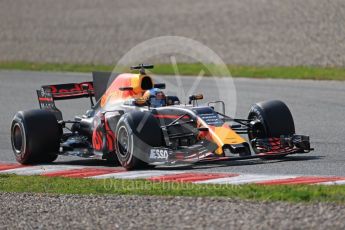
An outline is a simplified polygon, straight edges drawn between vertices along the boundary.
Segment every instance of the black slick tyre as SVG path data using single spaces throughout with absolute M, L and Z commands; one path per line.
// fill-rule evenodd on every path
M 147 168 L 149 165 L 149 149 L 152 147 L 158 147 L 162 146 L 162 135 L 160 127 L 156 119 L 148 112 L 133 111 L 135 112 L 126 113 L 122 116 L 119 121 L 116 128 L 116 135 L 115 146 L 117 157 L 121 165 L 128 170 Z
M 30 110 L 28 111 L 19 111 L 13 118 L 11 126 L 11 142 L 13 151 L 17 161 L 22 164 L 29 164 L 50 163 L 56 160 L 59 149 L 62 130 L 53 113 L 45 110 Z
M 271 138 L 273 137 L 278 138 L 282 135 L 291 135 L 295 134 L 295 127 L 293 118 L 291 113 L 289 109 L 285 103 L 281 101 L 277 100 L 271 100 L 257 103 L 252 106 L 249 112 L 248 119 L 257 121 L 254 128 L 248 132 L 248 136 L 250 141 L 256 138 Z M 260 153 L 254 148 L 253 148 L 256 153 Z

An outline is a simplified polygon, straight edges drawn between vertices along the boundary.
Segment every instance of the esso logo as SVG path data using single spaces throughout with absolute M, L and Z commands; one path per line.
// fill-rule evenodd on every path
M 164 149 L 151 149 L 150 156 L 151 159 L 168 159 L 168 150 Z

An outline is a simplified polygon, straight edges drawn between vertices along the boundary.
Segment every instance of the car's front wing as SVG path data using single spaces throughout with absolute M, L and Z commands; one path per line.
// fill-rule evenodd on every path
M 154 147 L 149 150 L 149 154 L 148 163 L 152 165 L 165 165 L 188 164 L 217 161 L 243 160 L 243 159 L 275 157 L 284 156 L 289 154 L 306 153 L 311 151 L 309 137 L 301 135 L 293 135 L 291 136 L 282 136 L 279 138 L 275 138 L 257 139 L 252 141 L 252 145 L 255 149 L 256 154 L 241 156 L 237 154 L 233 154 L 225 156 L 224 153 L 222 156 L 212 153 L 219 147 L 215 144 L 207 140 L 202 140 L 193 145 L 186 147 L 171 148 L 163 147 Z

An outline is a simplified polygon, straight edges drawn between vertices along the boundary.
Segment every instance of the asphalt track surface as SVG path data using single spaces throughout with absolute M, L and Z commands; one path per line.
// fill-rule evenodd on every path
M 198 40 L 216 52 L 226 63 L 233 64 L 258 65 L 318 65 L 345 66 L 345 2 L 341 0 L 232 0 L 125 0 L 58 0 L 1 0 L 0 5 L 0 60 L 21 60 L 47 62 L 80 63 L 96 63 L 113 64 L 129 50 L 137 44 L 153 37 L 171 35 L 182 36 Z
M 241 173 L 277 174 L 318 175 L 328 175 L 345 176 L 345 159 L 344 148 L 345 125 L 343 118 L 345 111 L 345 83 L 333 81 L 272 80 L 235 79 L 235 83 L 237 95 L 237 117 L 246 117 L 251 104 L 259 101 L 271 99 L 279 99 L 285 101 L 290 108 L 295 119 L 296 131 L 301 134 L 311 135 L 312 146 L 316 151 L 303 155 L 288 156 L 285 160 L 275 160 L 267 161 L 259 159 L 202 165 L 186 168 L 190 170 Z M 79 82 L 91 79 L 91 74 L 55 73 L 31 72 L 0 71 L 0 98 L 1 102 L 0 131 L 0 161 L 15 162 L 10 145 L 10 126 L 11 120 L 16 111 L 38 108 L 35 91 L 40 85 L 56 83 Z M 72 119 L 75 115 L 82 114 L 89 106 L 89 102 L 86 98 L 67 102 L 58 102 L 58 107 L 63 111 L 65 119 Z M 216 86 L 215 82 L 220 80 L 216 78 L 209 78 L 203 77 L 194 92 L 204 92 L 206 99 L 216 99 L 219 92 L 226 90 L 228 85 L 223 83 L 221 87 Z M 103 161 L 66 157 L 59 157 L 57 164 L 74 164 L 100 166 L 106 165 Z M 167 90 L 174 94 L 177 78 L 172 76 L 170 77 L 155 77 L 161 81 L 165 79 L 170 82 L 167 86 Z M 189 77 L 182 77 L 183 87 L 187 92 L 197 78 Z M 226 110 L 230 112 L 231 107 Z

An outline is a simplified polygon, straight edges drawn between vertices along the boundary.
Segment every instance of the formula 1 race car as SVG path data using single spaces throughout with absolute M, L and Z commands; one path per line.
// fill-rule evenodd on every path
M 165 84 L 153 82 L 152 78 L 145 73 L 145 70 L 154 66 L 141 64 L 130 68 L 141 72 L 137 74 L 129 73 L 117 74 L 113 73 L 97 72 L 93 73 L 93 82 L 87 82 L 43 86 L 37 92 L 40 109 L 25 111 L 20 111 L 14 116 L 11 127 L 11 138 L 12 146 L 17 162 L 25 164 L 51 163 L 60 155 L 71 155 L 89 158 L 96 157 L 119 163 L 126 169 L 135 169 L 155 165 L 171 165 L 215 161 L 226 161 L 235 159 L 262 158 L 277 158 L 296 153 L 305 153 L 311 151 L 309 137 L 302 135 L 296 135 L 293 118 L 288 108 L 283 102 L 276 100 L 261 102 L 252 106 L 246 119 L 235 119 L 224 114 L 225 104 L 221 101 L 211 102 L 203 106 L 198 106 L 197 101 L 203 99 L 203 94 L 189 96 L 189 104 L 181 104 L 179 98 L 175 96 L 166 96 L 163 91 Z M 61 112 L 55 105 L 54 101 L 80 98 L 90 98 L 91 108 L 83 116 L 78 116 L 73 120 L 64 120 Z M 223 110 L 218 112 L 215 108 L 217 103 Z M 242 134 L 248 134 L 248 141 L 243 138 Z

